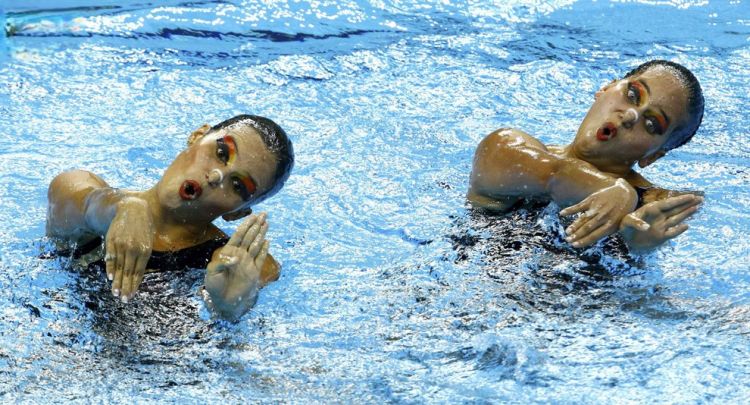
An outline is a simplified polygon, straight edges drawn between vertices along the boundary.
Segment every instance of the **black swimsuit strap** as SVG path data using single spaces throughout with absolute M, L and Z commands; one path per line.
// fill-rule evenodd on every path
M 153 252 L 148 262 L 147 267 L 149 269 L 164 271 L 173 270 L 180 270 L 186 268 L 205 268 L 211 259 L 214 251 L 223 246 L 228 242 L 228 238 L 224 237 L 221 238 L 209 240 L 200 244 L 174 252 Z

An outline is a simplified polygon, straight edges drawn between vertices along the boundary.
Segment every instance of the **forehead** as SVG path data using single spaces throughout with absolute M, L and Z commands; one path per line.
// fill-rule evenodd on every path
M 237 170 L 245 171 L 258 183 L 258 187 L 265 189 L 271 187 L 275 175 L 276 165 L 276 155 L 268 149 L 261 136 L 256 129 L 248 125 L 238 125 L 236 126 L 231 126 L 212 132 L 205 137 L 207 142 L 215 142 L 218 138 L 226 136 L 231 136 L 234 140 L 237 147 L 237 159 L 234 164 Z
M 642 81 L 649 88 L 649 103 L 652 108 L 660 109 L 669 116 L 673 127 L 682 124 L 687 120 L 688 102 L 688 93 L 686 85 L 683 81 L 679 79 L 675 72 L 672 68 L 663 66 L 656 66 L 630 78 Z

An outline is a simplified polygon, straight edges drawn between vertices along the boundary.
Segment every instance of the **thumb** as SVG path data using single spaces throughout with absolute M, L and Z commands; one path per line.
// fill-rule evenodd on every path
M 621 228 L 629 227 L 641 231 L 646 231 L 650 228 L 650 224 L 645 221 L 633 213 L 631 213 L 624 217 L 621 223 Z

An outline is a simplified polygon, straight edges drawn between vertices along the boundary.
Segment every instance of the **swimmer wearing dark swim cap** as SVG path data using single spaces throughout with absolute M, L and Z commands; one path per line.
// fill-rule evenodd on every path
M 218 216 L 230 221 L 247 217 L 225 245 L 214 251 L 212 257 L 204 258 L 208 262 L 204 290 L 208 305 L 224 318 L 237 319 L 251 307 L 260 288 L 267 283 L 278 278 L 279 265 L 268 251 L 266 214 L 251 215 L 251 206 L 275 194 L 288 178 L 294 161 L 292 144 L 282 129 L 268 118 L 249 115 L 240 115 L 212 127 L 205 125 L 192 133 L 188 141 L 188 147 L 177 156 L 154 187 L 143 192 L 114 189 L 98 176 L 86 171 L 78 170 L 63 173 L 52 179 L 48 194 L 47 235 L 57 240 L 81 245 L 105 235 L 105 258 L 107 276 L 112 282 L 112 293 L 124 302 L 132 300 L 144 276 L 152 252 L 175 252 L 218 240 L 226 240 L 227 236 L 212 223 Z
M 567 240 L 575 247 L 587 246 L 619 230 L 631 248 L 637 250 L 653 248 L 687 230 L 686 219 L 696 212 L 703 199 L 699 192 L 681 193 L 657 188 L 634 170 L 634 166 L 647 167 L 666 155 L 668 151 L 687 143 L 697 131 L 702 120 L 704 104 L 701 88 L 695 76 L 685 67 L 669 61 L 657 60 L 637 66 L 622 79 L 613 81 L 599 90 L 572 143 L 566 146 L 547 146 L 532 136 L 518 129 L 500 129 L 490 134 L 481 141 L 475 152 L 467 199 L 475 206 L 497 211 L 506 211 L 522 198 L 552 199 L 564 208 L 560 215 L 580 214 L 566 230 Z M 643 198 L 640 205 L 638 189 Z

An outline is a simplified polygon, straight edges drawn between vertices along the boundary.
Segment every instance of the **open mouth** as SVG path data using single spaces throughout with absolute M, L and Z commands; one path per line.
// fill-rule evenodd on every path
M 617 135 L 617 129 L 615 125 L 611 123 L 607 123 L 597 130 L 596 136 L 598 140 L 602 141 L 606 141 L 613 138 Z
M 179 192 L 180 197 L 184 200 L 194 200 L 198 198 L 202 192 L 201 184 L 194 180 L 185 180 L 180 187 Z

